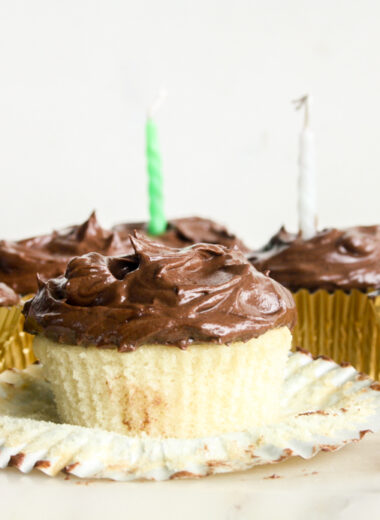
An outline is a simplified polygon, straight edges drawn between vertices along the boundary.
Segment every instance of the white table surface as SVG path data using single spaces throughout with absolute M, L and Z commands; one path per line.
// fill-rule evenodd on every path
M 105 520 L 147 518 L 156 520 L 187 519 L 270 519 L 312 520 L 317 519 L 356 519 L 364 515 L 368 518 L 380 518 L 380 433 L 369 435 L 359 443 L 354 443 L 335 453 L 322 453 L 309 461 L 293 458 L 283 463 L 258 467 L 246 472 L 222 475 L 196 480 L 177 480 L 165 482 L 117 482 L 80 480 L 62 475 L 52 478 L 35 471 L 25 476 L 13 467 L 0 471 L 0 520 L 17 519 L 100 519 Z M 274 474 L 280 478 L 268 478 Z

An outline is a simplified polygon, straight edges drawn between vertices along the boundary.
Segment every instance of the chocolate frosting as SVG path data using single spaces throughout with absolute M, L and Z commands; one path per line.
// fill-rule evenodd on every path
M 290 292 L 272 279 L 257 271 L 237 249 L 228 249 L 219 245 L 199 244 L 183 249 L 172 248 L 149 240 L 140 233 L 131 238 L 134 251 L 133 255 L 114 257 L 105 257 L 97 253 L 91 253 L 71 260 L 64 276 L 41 283 L 37 295 L 25 305 L 24 312 L 26 317 L 25 330 L 34 334 L 42 334 L 58 342 L 69 344 L 94 345 L 101 347 L 117 346 L 119 351 L 130 351 L 142 344 L 158 344 L 173 345 L 184 349 L 189 344 L 202 342 L 227 343 L 234 341 L 245 341 L 262 334 L 269 329 L 284 326 L 293 327 L 296 317 L 295 304 Z
M 328 229 L 318 232 L 312 239 L 304 240 L 298 235 L 289 233 L 283 228 L 275 235 L 271 239 L 265 247 L 250 254 L 249 259 L 256 268 L 262 271 L 270 270 L 270 276 L 284 285 L 294 291 L 303 288 L 313 291 L 320 289 L 331 291 L 339 289 L 345 290 L 356 289 L 361 290 L 380 289 L 380 225 L 353 227 L 344 230 Z
M 131 246 L 121 239 L 117 232 L 106 230 L 99 225 L 95 213 L 92 213 L 88 220 L 81 225 L 72 226 L 60 231 L 54 231 L 53 233 L 17 241 L 0 241 L 0 281 L 7 284 L 20 294 L 34 293 L 37 289 L 37 273 L 46 278 L 54 277 L 64 273 L 68 261 L 75 256 L 94 251 L 109 255 L 122 253 Z
M 20 301 L 20 299 L 19 295 L 14 292 L 12 288 L 3 283 L 0 283 L 0 307 L 17 305 Z
M 245 244 L 223 226 L 211 220 L 199 217 L 187 217 L 169 221 L 167 230 L 161 236 L 150 237 L 154 240 L 171 247 L 181 248 L 198 243 L 220 244 L 229 247 L 237 247 L 244 252 L 250 251 Z M 127 223 L 119 224 L 113 227 L 122 237 L 126 238 L 136 230 L 145 235 L 149 236 L 147 230 L 147 223 L 141 222 L 139 223 Z M 131 247 L 131 253 L 133 252 Z

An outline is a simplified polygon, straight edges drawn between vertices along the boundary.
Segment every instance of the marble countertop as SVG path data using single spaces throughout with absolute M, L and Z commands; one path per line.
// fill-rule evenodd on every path
M 380 516 L 380 434 L 370 434 L 359 443 L 354 443 L 335 453 L 321 453 L 309 461 L 293 458 L 283 463 L 258 467 L 246 472 L 222 475 L 196 480 L 179 480 L 164 482 L 120 482 L 80 480 L 62 475 L 55 478 L 48 477 L 37 472 L 25 476 L 13 468 L 0 471 L 1 520 L 25 518 L 34 519 L 117 519 L 153 518 L 158 519 L 222 519 L 228 520 L 254 518 L 265 519 L 353 519 L 364 513 L 376 519 L 376 510 Z

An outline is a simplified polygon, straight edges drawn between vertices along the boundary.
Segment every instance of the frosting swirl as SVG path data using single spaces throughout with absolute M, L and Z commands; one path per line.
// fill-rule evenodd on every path
M 3 283 L 0 283 L 0 307 L 17 305 L 20 301 L 20 299 L 19 295 L 14 292 L 10 287 Z
M 95 251 L 110 255 L 123 253 L 128 246 L 123 242 L 117 232 L 113 232 L 102 228 L 97 221 L 95 213 L 92 213 L 88 220 L 82 224 L 69 227 L 59 231 L 54 231 L 50 234 L 39 236 L 18 241 L 0 241 L 0 281 L 7 284 L 20 294 L 35 293 L 37 289 L 37 273 L 46 278 L 58 276 L 64 272 L 68 262 L 72 257 Z
M 228 249 L 219 245 L 199 244 L 183 249 L 175 249 L 149 240 L 137 232 L 134 237 L 130 237 L 135 254 L 118 257 L 105 257 L 97 253 L 91 253 L 71 260 L 64 276 L 41 283 L 37 295 L 24 306 L 24 313 L 26 317 L 25 328 L 28 332 L 43 334 L 58 342 L 84 345 L 117 346 L 119 351 L 130 351 L 142 344 L 158 344 L 173 345 L 183 348 L 192 343 L 206 342 L 227 343 L 234 341 L 244 341 L 262 334 L 272 328 L 284 326 L 293 327 L 296 316 L 294 300 L 288 290 L 252 267 L 241 252 L 236 249 Z
M 243 242 L 223 226 L 209 219 L 198 217 L 187 217 L 169 221 L 167 230 L 160 236 L 150 237 L 156 241 L 171 247 L 181 248 L 198 243 L 202 243 L 219 244 L 228 247 L 232 247 L 236 246 L 244 252 L 250 251 Z M 119 224 L 113 227 L 121 236 L 126 238 L 136 230 L 149 237 L 147 230 L 147 224 L 143 222 L 138 223 L 127 223 Z
M 331 291 L 339 289 L 345 290 L 356 289 L 361 290 L 380 289 L 380 225 L 353 227 L 344 230 L 328 229 L 318 232 L 312 239 L 304 240 L 298 235 L 289 233 L 283 228 L 275 235 L 271 239 L 265 247 L 250 254 L 249 259 L 256 268 L 262 271 L 270 270 L 270 276 L 284 285 L 294 291 L 303 288 L 313 291 L 320 289 Z

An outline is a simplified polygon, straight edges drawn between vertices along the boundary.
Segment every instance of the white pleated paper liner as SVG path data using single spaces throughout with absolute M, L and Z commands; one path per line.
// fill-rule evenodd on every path
M 380 430 L 380 384 L 359 373 L 351 366 L 339 365 L 328 359 L 313 359 L 309 354 L 300 351 L 289 356 L 282 400 L 283 415 L 280 422 L 253 430 L 197 439 L 158 439 L 129 437 L 100 430 L 90 429 L 59 423 L 49 385 L 43 380 L 40 366 L 34 365 L 22 371 L 8 371 L 0 375 L 0 468 L 12 465 L 26 473 L 36 468 L 52 477 L 62 470 L 83 478 L 105 478 L 117 480 L 151 479 L 160 480 L 183 477 L 199 477 L 217 473 L 245 470 L 256 465 L 280 462 L 292 456 L 299 456 L 307 459 L 322 451 L 333 451 L 352 441 L 360 440 L 366 432 Z

